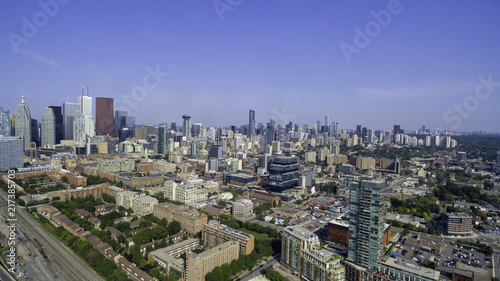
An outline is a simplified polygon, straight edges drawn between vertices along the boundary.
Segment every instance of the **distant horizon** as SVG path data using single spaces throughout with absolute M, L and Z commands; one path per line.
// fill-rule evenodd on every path
M 470 134 L 479 132 L 480 131 L 484 134 L 489 134 L 493 135 L 500 134 L 500 132 L 480 130 L 466 131 L 456 131 L 437 128 L 430 128 L 424 124 L 418 128 L 405 128 L 401 126 L 401 129 L 405 131 L 405 133 L 419 131 L 419 129 L 425 125 L 426 129 L 429 129 L 431 133 L 437 131 L 455 133 L 466 133 Z M 168 121 L 139 123 L 136 122 L 135 127 L 142 127 L 150 124 L 156 127 L 163 123 L 170 125 L 172 122 L 176 122 L 177 128 L 182 128 L 182 116 L 179 116 L 179 121 Z M 238 124 L 215 125 L 211 124 L 205 124 L 201 121 L 195 121 L 191 120 L 191 124 L 201 123 L 202 127 L 229 128 L 234 125 L 239 130 L 242 125 L 248 125 L 248 123 Z M 365 126 L 362 124 L 357 124 L 352 128 L 348 128 L 344 127 L 339 122 L 339 127 L 344 130 L 350 131 L 355 130 L 357 125 L 362 125 L 360 126 L 365 127 L 369 130 L 377 131 L 393 131 L 393 125 L 399 125 L 401 124 L 394 124 L 390 125 L 388 129 L 373 128 Z M 296 123 L 292 121 L 293 125 L 298 124 L 300 128 L 307 124 L 312 130 L 317 121 L 320 121 L 322 127 L 324 124 L 324 114 L 323 116 L 323 120 L 318 120 L 312 123 Z M 94 118 L 95 116 L 95 97 L 89 96 L 92 97 L 93 113 Z M 262 123 L 265 126 L 270 120 L 260 122 L 256 118 L 256 124 Z M 40 123 L 40 118 L 33 118 L 33 114 L 31 119 L 36 119 L 39 125 Z M 32 111 L 29 105 L 26 101 L 26 96 L 24 96 L 27 105 L 31 113 Z M 193 118 L 194 114 L 187 112 L 183 114 L 189 114 Z M 282 123 L 276 122 L 276 124 L 286 125 L 289 123 Z M 9 110 L 11 114 L 15 114 L 15 110 Z M 128 116 L 136 117 L 129 112 L 128 112 Z M 332 122 L 337 122 L 330 119 L 330 126 Z M 258 112 L 254 110 L 256 117 Z M 57 105 L 49 105 L 52 106 L 59 106 Z M 60 106 L 62 107 L 62 103 Z M 4 111 L 6 110 L 2 108 Z
M 497 14 L 500 2 L 491 0 L 477 2 L 448 0 L 427 5 L 423 2 L 403 0 L 353 2 L 253 1 L 228 2 L 226 11 L 210 2 L 183 1 L 179 2 L 153 1 L 148 4 L 112 0 L 104 2 L 73 1 L 48 7 L 38 2 L 0 2 L 0 15 L 2 19 L 0 46 L 0 67 L 1 107 L 13 114 L 23 94 L 34 118 L 39 121 L 43 108 L 75 101 L 88 86 L 90 97 L 113 97 L 116 110 L 125 110 L 136 119 L 137 124 L 182 123 L 182 113 L 191 113 L 193 122 L 215 127 L 248 124 L 248 109 L 255 110 L 256 122 L 264 124 L 274 117 L 277 123 L 323 124 L 325 115 L 345 129 L 352 129 L 359 124 L 370 129 L 391 130 L 394 124 L 400 124 L 402 129 L 414 131 L 423 125 L 432 130 L 500 132 L 500 57 L 498 51 L 500 44 L 500 18 Z

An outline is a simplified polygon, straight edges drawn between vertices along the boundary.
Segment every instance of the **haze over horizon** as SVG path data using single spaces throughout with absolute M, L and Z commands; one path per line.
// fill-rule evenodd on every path
M 0 3 L 1 37 L 0 67 L 1 107 L 13 113 L 24 94 L 33 118 L 40 120 L 43 108 L 68 101 L 76 102 L 83 85 L 89 86 L 91 97 L 110 97 L 115 99 L 115 109 L 125 109 L 136 118 L 136 124 L 182 122 L 181 114 L 190 113 L 193 122 L 209 126 L 223 126 L 248 124 L 248 109 L 255 110 L 257 123 L 267 123 L 272 116 L 280 123 L 314 124 L 328 115 L 344 129 L 353 129 L 357 124 L 374 129 L 391 129 L 396 123 L 406 130 L 416 130 L 422 126 L 459 131 L 481 130 L 500 133 L 500 28 L 500 1 L 449 1 L 437 2 L 401 1 L 317 1 L 313 2 L 293 1 L 151 1 L 148 6 L 138 2 L 59 1 L 68 3 L 50 7 L 47 13 L 38 2 L 21 2 L 8 0 Z M 36 26 L 34 22 L 43 20 L 43 13 L 49 14 L 45 23 Z M 346 44 L 355 52 L 345 56 Z M 27 33 L 26 22 L 35 28 Z M 47 0 L 40 3 L 60 3 Z

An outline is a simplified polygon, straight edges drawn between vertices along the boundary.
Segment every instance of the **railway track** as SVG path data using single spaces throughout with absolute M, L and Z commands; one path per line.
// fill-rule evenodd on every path
M 52 276 L 54 276 L 54 280 L 79 281 L 102 281 L 103 279 L 92 269 L 84 262 L 78 258 L 75 254 L 58 240 L 35 220 L 23 209 L 16 207 L 16 223 L 18 228 L 29 236 L 42 256 L 49 269 Z M 4 203 L 7 201 L 6 192 L 0 189 L 0 197 Z M 1 204 L 4 209 L 5 204 Z

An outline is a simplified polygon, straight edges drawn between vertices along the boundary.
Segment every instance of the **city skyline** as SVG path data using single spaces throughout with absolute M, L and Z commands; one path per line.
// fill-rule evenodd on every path
M 26 21 L 33 23 L 33 14 L 46 11 L 37 3 L 2 3 L 2 41 L 1 64 L 2 109 L 14 112 L 21 96 L 25 96 L 33 117 L 39 121 L 43 108 L 75 101 L 80 94 L 80 85 L 89 85 L 91 97 L 109 97 L 115 100 L 115 110 L 124 110 L 136 118 L 136 124 L 181 122 L 183 113 L 191 114 L 194 122 L 212 126 L 248 125 L 248 109 L 255 110 L 256 123 L 265 123 L 273 116 L 277 124 L 314 124 L 328 114 L 330 122 L 339 122 L 341 128 L 352 129 L 359 124 L 367 128 L 390 130 L 395 123 L 407 130 L 416 130 L 425 124 L 429 129 L 500 132 L 497 90 L 500 77 L 498 51 L 500 19 L 495 16 L 500 4 L 494 1 L 476 3 L 460 1 L 435 3 L 431 8 L 419 2 L 399 1 L 366 2 L 361 4 L 320 2 L 312 3 L 281 1 L 270 3 L 244 1 L 223 13 L 210 2 L 204 4 L 156 2 L 148 7 L 137 3 L 105 2 L 95 6 L 72 1 L 61 5 L 29 36 L 22 32 Z M 371 32 L 365 47 L 356 43 L 367 30 L 378 20 L 381 24 Z M 354 53 L 347 55 L 345 46 L 351 46 Z M 127 32 L 117 33 L 118 28 Z

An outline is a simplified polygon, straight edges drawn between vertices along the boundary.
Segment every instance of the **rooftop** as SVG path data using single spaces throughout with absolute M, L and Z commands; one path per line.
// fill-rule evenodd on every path
M 318 238 L 318 236 L 312 232 L 306 229 L 299 226 L 287 226 L 283 231 L 295 236 L 299 237 L 298 238 L 307 240 L 316 238 L 317 240 Z
M 198 254 L 191 252 L 189 254 L 192 258 L 197 259 L 204 258 L 208 258 L 212 256 L 221 251 L 223 251 L 235 245 L 239 248 L 239 242 L 235 241 L 228 241 L 224 243 L 210 249 Z
M 430 279 L 435 280 L 439 280 L 440 272 L 429 268 L 422 267 L 406 262 L 403 260 L 399 260 L 392 258 L 388 258 L 387 261 L 381 263 L 381 264 L 386 266 L 404 271 L 412 274 L 424 277 Z

